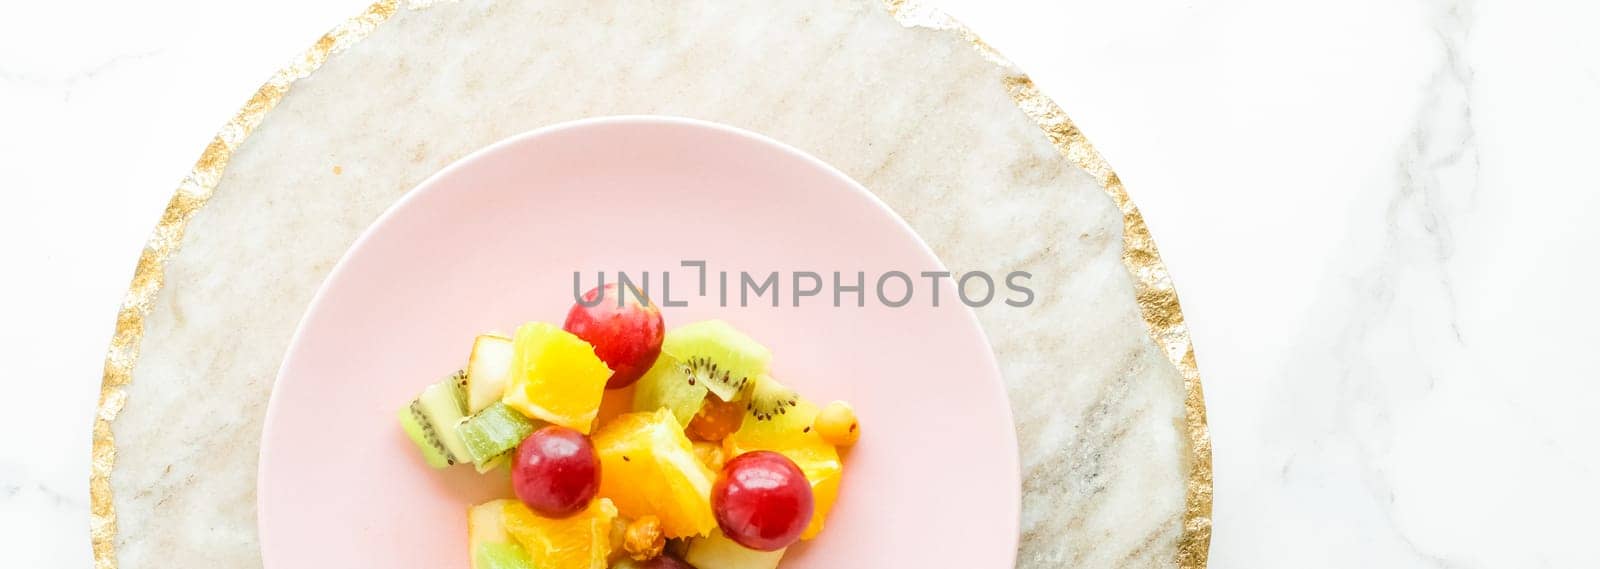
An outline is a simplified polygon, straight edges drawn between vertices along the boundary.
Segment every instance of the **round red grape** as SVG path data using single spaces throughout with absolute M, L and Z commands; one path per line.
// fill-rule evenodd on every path
M 575 304 L 569 311 L 563 328 L 593 345 L 596 354 L 613 372 L 607 383 L 608 390 L 625 387 L 637 381 L 652 366 L 659 355 L 664 335 L 664 321 L 658 308 L 640 293 L 622 290 L 614 283 L 588 291 L 583 297 L 583 302 Z M 596 303 L 586 307 L 584 303 Z
M 712 509 L 722 531 L 732 540 L 748 548 L 763 551 L 775 551 L 786 547 L 797 541 L 809 523 L 814 510 L 814 497 L 809 483 L 800 469 L 787 457 L 771 451 L 756 451 L 740 455 L 728 461 L 712 490 Z
M 518 447 L 512 468 L 513 487 L 518 498 L 534 511 L 548 518 L 565 518 L 584 510 L 597 493 L 599 487 L 600 463 L 590 439 L 572 428 L 551 425 L 538 430 L 525 439 Z

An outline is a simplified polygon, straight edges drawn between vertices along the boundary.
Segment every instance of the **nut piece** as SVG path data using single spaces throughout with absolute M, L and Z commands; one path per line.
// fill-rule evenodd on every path
M 645 515 L 629 523 L 625 533 L 623 548 L 632 560 L 639 561 L 646 561 L 661 555 L 666 543 L 659 519 L 653 515 Z
M 834 401 L 821 410 L 816 417 L 814 426 L 820 436 L 829 443 L 840 446 L 847 446 L 852 445 L 859 439 L 860 433 L 859 425 L 854 412 L 850 405 L 841 401 Z

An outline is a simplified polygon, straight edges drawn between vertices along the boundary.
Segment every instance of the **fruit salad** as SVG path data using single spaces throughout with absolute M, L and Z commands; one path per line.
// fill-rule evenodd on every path
M 658 307 L 636 291 L 611 285 L 590 291 L 568 313 L 562 326 L 536 321 L 519 326 L 512 335 L 486 334 L 476 337 L 464 368 L 425 389 L 398 414 L 402 429 L 418 447 L 422 461 L 436 469 L 470 465 L 480 473 L 509 467 L 511 484 L 505 498 L 471 506 L 466 512 L 470 565 L 474 569 L 774 569 L 789 546 L 818 536 L 839 493 L 843 467 L 840 450 L 855 443 L 861 433 L 852 407 L 840 401 L 819 408 L 779 382 L 770 369 L 773 352 L 724 321 L 710 319 L 667 330 Z

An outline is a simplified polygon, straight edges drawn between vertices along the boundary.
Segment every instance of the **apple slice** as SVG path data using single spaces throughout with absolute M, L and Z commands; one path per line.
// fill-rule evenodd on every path
M 691 541 L 684 560 L 697 569 L 775 569 L 783 556 L 785 550 L 765 552 L 748 549 L 726 537 L 720 530 L 714 530 L 708 536 L 697 538 Z
M 468 414 L 476 414 L 502 398 L 511 376 L 511 368 L 514 351 L 512 339 L 496 334 L 479 335 L 475 340 L 466 371 L 467 375 Z

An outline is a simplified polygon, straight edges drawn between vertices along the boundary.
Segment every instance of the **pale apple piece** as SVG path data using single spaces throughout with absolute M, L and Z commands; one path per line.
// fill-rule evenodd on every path
M 469 552 L 476 552 L 480 544 L 499 544 L 508 543 L 512 541 L 504 526 L 503 519 L 504 506 L 511 500 L 501 500 L 491 501 L 473 506 L 468 509 L 468 518 L 467 523 L 469 547 Z
M 471 569 L 534 569 L 525 549 L 513 540 L 506 528 L 504 514 L 506 507 L 515 501 L 507 499 L 500 499 L 470 507 L 468 511 L 468 535 Z
M 690 543 L 685 560 L 697 569 L 775 569 L 779 564 L 785 550 L 765 552 L 748 549 L 723 535 L 719 529 L 707 536 L 693 539 Z
M 514 350 L 514 344 L 510 338 L 495 334 L 479 335 L 475 340 L 466 371 L 467 375 L 468 414 L 476 414 L 501 399 L 511 378 L 511 369 Z

